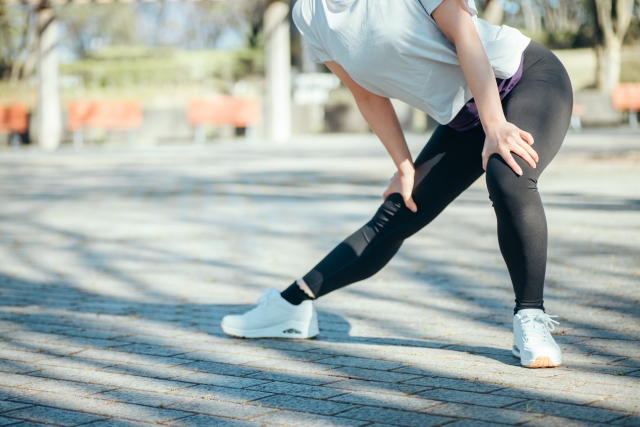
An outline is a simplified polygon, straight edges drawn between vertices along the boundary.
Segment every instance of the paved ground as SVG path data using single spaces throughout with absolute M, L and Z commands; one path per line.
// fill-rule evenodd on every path
M 494 215 L 481 179 L 428 228 L 409 241 L 382 274 L 318 301 L 322 329 L 318 339 L 304 341 L 231 339 L 222 334 L 218 324 L 223 315 L 245 311 L 268 287 L 286 286 L 373 213 L 392 169 L 379 144 L 370 136 L 321 137 L 277 147 L 239 142 L 200 148 L 165 147 L 130 150 L 118 147 L 51 153 L 0 151 L 0 425 L 141 426 L 157 423 L 172 426 L 481 426 L 522 423 L 528 426 L 640 425 L 640 136 L 626 131 L 601 131 L 569 136 L 561 154 L 540 181 L 550 224 L 550 258 L 547 293 L 548 312 L 561 316 L 556 336 L 564 351 L 564 367 L 547 370 L 524 370 L 510 354 L 512 291 L 496 244 Z M 426 137 L 411 137 L 415 149 Z

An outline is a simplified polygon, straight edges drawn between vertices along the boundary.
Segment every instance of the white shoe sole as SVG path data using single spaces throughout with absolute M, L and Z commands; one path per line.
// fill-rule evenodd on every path
M 533 368 L 531 369 L 540 368 L 550 368 L 557 367 L 561 366 L 562 362 L 561 358 L 558 360 L 553 360 L 548 356 L 540 356 L 533 360 L 523 360 L 520 355 L 519 349 L 513 344 L 512 349 L 513 355 L 521 360 L 521 365 L 527 368 Z
M 313 338 L 319 334 L 319 330 L 317 324 L 310 324 L 298 322 L 286 322 L 281 324 L 272 326 L 267 328 L 256 329 L 250 330 L 233 328 L 226 326 L 223 322 L 221 325 L 223 332 L 228 335 L 243 338 L 277 338 L 304 339 Z

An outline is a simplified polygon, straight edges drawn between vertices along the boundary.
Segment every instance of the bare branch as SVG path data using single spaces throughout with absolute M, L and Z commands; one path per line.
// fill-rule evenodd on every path
M 634 0 L 617 0 L 616 7 L 617 20 L 616 25 L 616 34 L 618 38 L 622 40 L 628 29 L 631 21 L 632 13 L 634 4 Z
M 612 9 L 612 0 L 595 0 L 596 6 L 597 17 L 598 23 L 601 29 L 606 43 L 606 40 L 610 40 L 614 38 L 615 34 L 613 26 Z

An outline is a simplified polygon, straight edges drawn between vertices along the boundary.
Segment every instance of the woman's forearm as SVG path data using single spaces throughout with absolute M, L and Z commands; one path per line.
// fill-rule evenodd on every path
M 394 109 L 389 99 L 374 94 L 357 84 L 339 64 L 333 61 L 329 61 L 324 64 L 347 86 L 352 93 L 360 111 L 368 124 L 384 145 L 394 162 L 399 171 L 406 171 L 413 170 L 413 162 L 404 137 L 401 127 Z
M 509 166 L 519 175 L 523 174 L 522 169 L 514 158 L 512 153 L 519 156 L 534 169 L 539 158 L 536 152 L 530 147 L 534 143 L 533 136 L 529 133 L 508 122 L 503 111 L 494 73 L 466 4 L 465 0 L 443 0 L 441 4 L 432 12 L 432 16 L 446 37 L 455 45 L 458 58 L 463 72 L 473 95 L 486 136 L 482 154 L 483 168 L 487 168 L 489 158 L 495 154 L 500 155 Z
M 355 99 L 361 113 L 366 121 L 385 147 L 399 171 L 404 171 L 413 169 L 413 165 L 412 158 L 406 143 L 403 132 L 395 111 L 389 99 L 373 95 Z
M 470 31 L 458 40 L 457 39 L 456 47 L 461 67 L 475 100 L 481 121 L 486 130 L 497 123 L 506 121 L 502 107 L 498 89 L 493 70 L 487 57 L 476 31 Z
M 390 100 L 372 93 L 357 84 L 339 64 L 333 61 L 325 63 L 330 70 L 336 74 L 352 93 L 361 113 L 371 128 L 376 134 L 387 150 L 398 169 L 398 173 L 394 175 L 389 186 L 383 195 L 385 199 L 391 195 L 397 193 L 401 195 L 407 207 L 413 212 L 417 212 L 417 206 L 413 200 L 412 195 L 415 171 L 411 155 L 408 148 L 398 119 Z
M 442 4 L 431 14 L 447 38 L 455 45 L 457 54 L 461 67 L 478 108 L 480 118 L 486 132 L 492 126 L 506 121 L 502 106 L 494 73 L 474 24 L 464 2 L 460 0 L 444 0 Z

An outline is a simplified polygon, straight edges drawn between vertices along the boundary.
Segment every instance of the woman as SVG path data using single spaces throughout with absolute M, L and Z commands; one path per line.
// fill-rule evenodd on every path
M 259 306 L 242 315 L 226 315 L 221 325 L 224 332 L 233 336 L 310 338 L 318 334 L 317 317 L 311 301 L 330 292 L 374 275 L 395 255 L 404 240 L 431 222 L 441 211 L 486 171 L 486 182 L 498 222 L 498 242 L 515 290 L 513 354 L 528 368 L 560 366 L 562 353 L 550 334 L 555 321 L 543 311 L 543 293 L 547 245 L 547 229 L 544 211 L 537 188 L 538 178 L 558 152 L 568 128 L 573 103 L 571 85 L 564 67 L 552 53 L 509 26 L 494 26 L 476 18 L 477 10 L 473 0 L 299 0 L 293 10 L 293 19 L 308 45 L 310 60 L 324 63 L 350 89 L 364 118 L 386 148 L 398 169 L 384 195 L 384 202 L 371 220 L 339 245 L 309 272 L 281 293 L 272 288 L 259 301 Z M 441 123 L 415 161 L 411 157 L 390 99 L 395 97 L 429 114 Z

